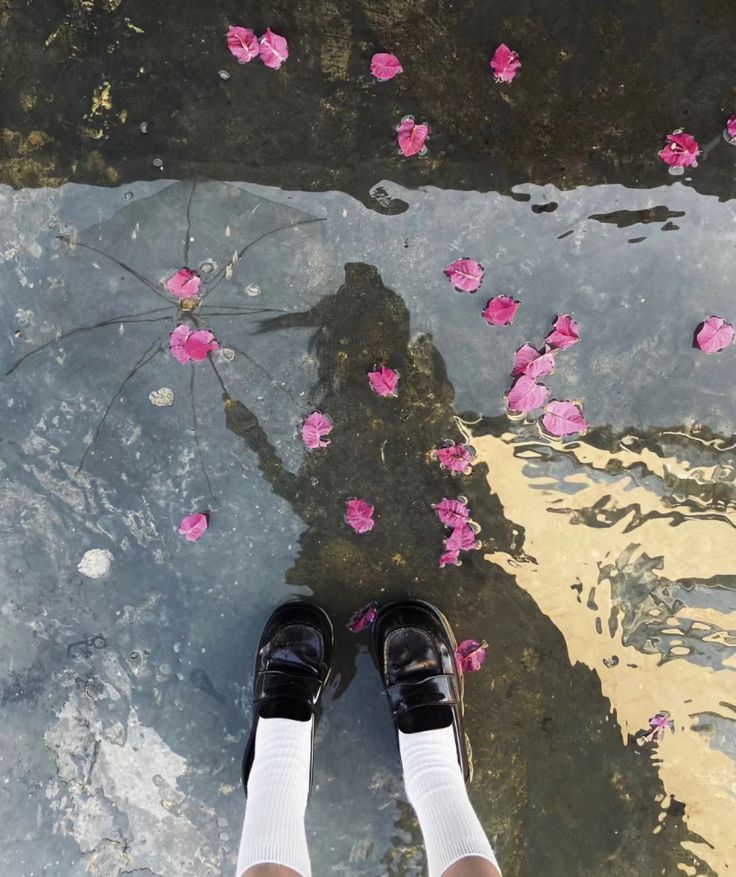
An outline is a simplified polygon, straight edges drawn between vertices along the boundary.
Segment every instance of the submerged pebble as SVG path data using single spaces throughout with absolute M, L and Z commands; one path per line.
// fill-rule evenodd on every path
M 167 407 L 172 405 L 174 401 L 174 393 L 172 389 L 168 387 L 162 387 L 158 389 L 151 391 L 148 396 L 149 401 L 154 405 L 158 407 Z

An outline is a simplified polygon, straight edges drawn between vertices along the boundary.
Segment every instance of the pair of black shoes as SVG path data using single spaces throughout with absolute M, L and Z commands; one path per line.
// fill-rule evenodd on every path
M 466 780 L 471 777 L 463 724 L 463 681 L 455 660 L 456 639 L 445 617 L 431 604 L 415 599 L 391 603 L 380 609 L 373 625 L 373 654 L 387 694 L 396 730 L 409 733 L 445 727 L 453 727 L 460 767 Z M 285 718 L 307 721 L 312 717 L 329 675 L 334 634 L 330 618 L 321 608 L 307 603 L 291 602 L 278 607 L 269 618 L 259 642 L 255 667 L 253 723 L 243 762 L 243 779 L 245 790 L 255 754 L 256 729 L 260 718 Z

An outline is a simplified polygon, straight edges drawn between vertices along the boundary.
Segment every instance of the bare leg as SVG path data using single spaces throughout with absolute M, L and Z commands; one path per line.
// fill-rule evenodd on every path
M 501 877 L 500 871 L 487 859 L 475 856 L 471 856 L 462 859 L 456 862 L 445 871 L 442 877 Z M 282 877 L 287 877 L 286 872 Z M 267 877 L 264 872 L 263 877 Z

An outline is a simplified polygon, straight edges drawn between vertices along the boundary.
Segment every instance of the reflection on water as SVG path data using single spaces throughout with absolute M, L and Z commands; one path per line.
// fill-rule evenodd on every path
M 734 570 L 736 523 L 734 446 L 715 438 L 668 431 L 659 436 L 625 436 L 552 445 L 524 427 L 471 437 L 480 459 L 488 465 L 488 486 L 504 507 L 505 515 L 523 531 L 516 553 L 489 552 L 486 559 L 509 571 L 564 634 L 571 661 L 586 664 L 598 674 L 625 741 L 632 745 L 649 717 L 661 708 L 670 711 L 676 727 L 655 749 L 644 749 L 641 756 L 655 761 L 667 794 L 684 803 L 684 817 L 690 830 L 703 841 L 686 841 L 683 845 L 723 875 L 734 865 L 733 827 L 736 820 L 736 608 Z

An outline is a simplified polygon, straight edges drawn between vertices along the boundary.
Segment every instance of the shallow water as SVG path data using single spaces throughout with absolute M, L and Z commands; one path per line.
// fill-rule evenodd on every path
M 26 359 L 1 381 L 5 415 L 0 446 L 2 790 L 2 865 L 16 874 L 214 875 L 233 871 L 242 815 L 239 772 L 255 643 L 269 609 L 290 595 L 311 596 L 330 610 L 339 633 L 335 674 L 324 704 L 308 823 L 315 873 L 420 875 L 424 866 L 420 833 L 403 795 L 393 732 L 364 636 L 348 635 L 344 623 L 366 601 L 415 594 L 439 603 L 461 637 L 485 638 L 491 646 L 483 672 L 467 678 L 467 724 L 476 768 L 471 793 L 506 875 L 730 874 L 736 801 L 736 572 L 733 348 L 710 358 L 691 348 L 693 328 L 710 312 L 732 318 L 733 148 L 714 139 L 701 166 L 676 182 L 651 162 L 640 130 L 617 171 L 608 148 L 602 172 L 571 131 L 560 152 L 572 155 L 564 174 L 533 148 L 483 151 L 477 126 L 466 141 L 445 104 L 456 83 L 431 95 L 428 63 L 365 111 L 364 137 L 343 124 L 361 168 L 330 160 L 339 126 L 330 114 L 346 100 L 339 57 L 350 72 L 377 21 L 394 22 L 411 46 L 420 44 L 383 4 L 332 21 L 320 50 L 322 81 L 312 71 L 314 34 L 293 12 L 294 66 L 285 68 L 294 115 L 284 143 L 241 167 L 210 152 L 213 131 L 163 137 L 158 122 L 172 112 L 157 92 L 147 104 L 125 59 L 112 83 L 112 106 L 148 121 L 165 169 L 151 182 L 149 146 L 120 145 L 127 128 L 98 95 L 96 159 L 78 133 L 63 135 L 39 95 L 56 87 L 44 66 L 66 40 L 86 71 L 100 49 L 91 36 L 109 26 L 112 46 L 124 45 L 150 11 L 92 2 L 49 24 L 50 55 L 19 89 L 38 97 L 23 113 L 48 132 L 48 142 L 5 163 L 0 198 L 0 283 L 6 316 L 1 371 L 56 336 L 86 327 Z M 541 343 L 556 314 L 573 311 L 581 326 L 581 342 L 559 355 L 556 373 L 545 380 L 555 397 L 581 399 L 591 428 L 583 438 L 550 442 L 532 420 L 509 419 L 503 405 L 514 350 L 524 342 Z M 599 90 L 631 38 L 632 20 L 598 11 L 576 30 L 572 13 L 556 27 L 531 8 L 506 21 L 531 48 L 538 31 L 543 59 L 559 44 L 582 69 L 595 21 L 608 41 Z M 158 284 L 185 260 L 201 267 L 210 293 L 193 320 L 214 330 L 224 349 L 206 363 L 182 366 L 167 353 L 168 333 L 182 317 Z M 218 97 L 236 116 L 220 138 L 232 147 L 240 111 L 227 88 L 243 88 L 242 75 L 208 42 L 189 75 L 190 89 L 171 97 L 185 120 L 198 104 L 205 129 Z M 424 163 L 400 164 L 377 133 L 376 119 L 408 104 L 411 92 L 438 129 Z M 483 545 L 458 568 L 437 569 L 443 533 L 430 504 L 460 494 L 467 496 Z M 724 49 L 713 7 L 697 23 L 673 9 L 651 64 L 655 78 L 691 24 L 695 55 Z M 446 264 L 463 254 L 480 258 L 488 272 L 478 295 L 457 295 L 441 273 Z M 335 423 L 329 450 L 308 455 L 296 434 L 301 418 L 319 405 Z M 471 473 L 457 478 L 440 471 L 430 451 L 446 440 L 466 440 L 477 452 Z M 377 505 L 377 528 L 358 537 L 342 521 L 345 498 L 364 495 Z M 398 399 L 379 399 L 366 387 L 365 372 L 384 358 L 402 374 Z M 502 292 L 523 300 L 512 327 L 490 327 L 479 316 L 487 298 Z M 175 531 L 183 514 L 210 509 L 212 526 L 199 543 L 187 544 Z M 531 73 L 507 94 L 509 108 L 532 119 L 538 93 Z M 76 564 L 94 547 L 112 553 L 110 574 L 99 581 L 80 575 Z M 650 715 L 668 709 L 676 727 L 656 747 L 641 742 Z M 292 131 L 318 100 L 322 139 L 312 130 L 299 148 Z M 710 131 L 705 105 L 723 74 L 718 69 L 702 87 L 695 121 Z M 547 130 L 560 132 L 566 94 L 546 103 Z M 636 103 L 623 123 L 655 124 Z M 170 388 L 174 404 L 160 407 L 148 394 Z M 446 15 L 438 6 L 418 26 L 421 33 Z M 360 103 L 375 86 L 354 76 Z M 676 78 L 664 96 L 674 105 L 681 96 Z M 257 79 L 252 101 L 275 85 Z M 481 86 L 472 82 L 467 102 L 476 107 Z M 514 138 L 509 115 L 498 138 Z M 262 137 L 275 141 L 268 116 Z

